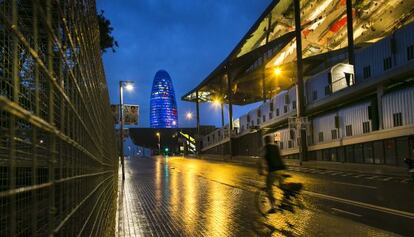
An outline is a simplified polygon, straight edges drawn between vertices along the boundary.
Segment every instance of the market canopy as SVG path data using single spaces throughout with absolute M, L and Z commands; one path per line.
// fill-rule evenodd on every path
M 294 72 L 296 57 L 296 44 L 294 34 L 294 13 L 293 0 L 275 0 L 267 8 L 225 60 L 199 84 L 183 96 L 182 100 L 195 102 L 197 90 L 199 95 L 199 101 L 206 102 L 218 98 L 227 102 L 228 98 L 227 87 L 227 75 L 231 75 L 233 84 L 231 89 L 232 93 L 232 104 L 241 105 L 257 102 L 262 99 L 262 79 L 265 78 L 267 98 L 293 85 L 295 80 Z M 342 52 L 347 45 L 347 31 L 346 0 L 301 0 L 302 50 L 304 61 L 304 73 L 310 73 L 313 68 L 325 60 L 327 56 L 338 51 Z M 408 0 L 355 0 L 353 4 L 353 14 L 354 40 L 356 45 L 363 45 L 375 42 L 388 35 L 397 29 L 413 21 L 414 17 L 414 4 Z M 282 73 L 278 75 L 273 74 L 274 68 L 282 68 Z

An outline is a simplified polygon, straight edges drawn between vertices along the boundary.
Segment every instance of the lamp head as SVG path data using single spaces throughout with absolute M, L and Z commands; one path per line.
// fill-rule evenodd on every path
M 280 67 L 276 67 L 274 70 L 274 74 L 277 76 L 281 75 L 282 71 Z
M 132 91 L 133 89 L 134 88 L 132 83 L 128 83 L 125 85 L 125 89 L 129 91 Z
M 187 120 L 191 120 L 193 116 L 191 112 L 187 112 L 186 114 L 186 118 Z

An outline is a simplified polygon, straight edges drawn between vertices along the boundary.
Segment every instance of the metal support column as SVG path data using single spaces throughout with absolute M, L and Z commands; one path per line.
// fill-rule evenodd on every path
M 266 80 L 265 82 L 266 75 L 265 71 L 266 71 L 265 65 L 264 60 L 265 62 L 265 58 L 263 55 L 263 60 L 262 77 L 262 93 L 263 103 L 266 103 L 267 98 L 266 93 L 267 88 L 266 87 Z M 271 12 L 268 17 L 268 25 L 266 29 L 266 32 L 265 45 L 267 45 L 269 41 L 269 38 L 271 30 L 270 31 L 271 25 L 271 21 L 272 17 Z
M 347 22 L 347 28 L 348 48 L 348 56 L 349 64 L 354 65 L 355 61 L 354 50 L 353 28 L 353 17 L 352 4 L 352 0 L 346 0 L 346 4 Z
M 221 126 L 224 127 L 224 102 L 221 102 Z
M 38 182 L 38 154 L 37 156 L 38 150 L 37 148 L 38 144 L 38 131 L 37 127 L 33 127 L 32 138 L 32 184 L 37 186 Z M 34 80 L 36 90 L 35 91 L 35 95 L 34 114 L 39 117 L 40 113 L 40 92 L 39 67 L 37 63 L 35 63 L 34 68 Z M 32 4 L 33 10 L 33 39 L 34 49 L 37 53 L 39 49 L 39 41 L 38 31 L 39 33 L 38 24 L 38 10 L 37 8 L 38 0 L 34 0 Z M 37 216 L 38 212 L 38 200 L 37 196 L 38 194 L 37 190 L 34 190 L 32 196 L 33 209 L 31 213 L 31 226 L 32 231 L 31 233 L 33 237 L 37 235 L 38 224 L 37 226 L 38 218 Z
M 232 78 L 231 73 L 227 72 L 226 76 L 227 78 L 227 91 L 229 107 L 229 149 L 230 159 L 232 156 L 232 138 L 233 122 L 233 118 L 232 99 Z M 228 71 L 228 68 L 227 69 Z
M 122 180 L 125 180 L 125 174 L 124 162 L 124 158 L 123 139 L 124 136 L 123 131 L 123 124 L 124 120 L 123 115 L 123 87 L 122 82 L 121 80 L 119 84 L 120 96 L 120 107 L 119 105 L 120 113 L 120 156 L 121 160 L 122 176 Z
M 10 113 L 9 145 L 9 190 L 13 190 L 16 189 L 16 137 L 16 116 Z M 12 40 L 12 70 L 12 100 L 15 104 L 19 102 L 20 85 L 19 74 L 18 41 L 17 37 L 14 33 L 11 38 Z M 10 236 L 16 236 L 16 228 L 17 226 L 16 221 L 17 217 L 16 210 L 16 194 L 10 195 L 9 216 L 9 232 Z M 17 5 L 16 1 L 12 1 L 12 24 L 16 27 L 18 27 L 18 16 Z
M 296 90 L 297 98 L 297 117 L 300 118 L 305 115 L 304 85 L 303 76 L 302 46 L 301 28 L 300 5 L 300 0 L 294 0 L 295 20 L 295 30 L 296 42 L 297 64 L 297 86 Z M 307 149 L 306 134 L 306 130 L 300 129 L 299 153 L 299 159 L 300 165 L 306 159 Z
M 200 119 L 199 102 L 199 92 L 197 89 L 196 94 L 196 117 L 197 129 L 196 146 L 196 150 L 197 156 L 199 155 L 201 146 L 200 148 L 201 143 L 200 138 Z
M 55 175 L 56 157 L 57 152 L 56 147 L 56 137 L 54 133 L 49 133 L 50 140 L 49 147 L 50 155 L 48 163 L 49 175 L 49 182 L 52 183 L 49 190 L 49 235 L 53 235 L 55 227 L 56 211 L 56 205 L 55 201 L 56 191 Z M 48 123 L 55 127 L 55 84 L 50 80 L 48 81 L 49 87 L 49 98 L 48 105 L 49 109 L 48 113 Z M 51 37 L 48 37 L 47 46 L 47 57 L 48 71 L 53 73 L 54 69 L 54 61 L 53 42 Z M 47 0 L 46 5 L 46 15 L 47 25 L 52 26 L 52 7 L 51 0 Z
M 384 86 L 382 84 L 377 87 L 377 94 L 376 92 L 377 98 L 376 97 L 377 105 L 377 109 L 378 123 L 378 129 L 381 130 L 384 128 L 383 125 L 383 116 L 382 103 L 382 99 L 384 92 Z

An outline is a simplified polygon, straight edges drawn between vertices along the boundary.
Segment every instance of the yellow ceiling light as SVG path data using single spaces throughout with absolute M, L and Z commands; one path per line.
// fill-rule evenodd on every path
M 281 68 L 280 67 L 276 67 L 274 70 L 274 74 L 277 76 L 280 76 L 282 72 Z

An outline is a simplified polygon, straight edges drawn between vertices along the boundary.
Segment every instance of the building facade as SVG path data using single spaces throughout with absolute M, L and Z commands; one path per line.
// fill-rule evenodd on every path
M 308 160 L 312 160 L 404 166 L 403 159 L 414 157 L 414 22 L 398 30 L 377 42 L 357 49 L 355 57 L 356 61 L 354 69 L 355 73 L 354 81 L 337 90 L 332 83 L 332 71 L 347 62 L 346 52 L 341 51 L 331 54 L 327 60 L 333 62 L 334 66 L 325 67 L 326 62 L 320 62 L 323 69 L 314 74 L 308 74 L 305 78 L 305 89 L 306 111 L 308 116 L 307 135 Z M 260 140 L 261 136 L 271 134 L 280 139 L 280 145 L 283 157 L 297 159 L 299 151 L 298 146 L 298 138 L 295 130 L 291 131 L 288 118 L 296 116 L 296 86 L 280 92 L 262 105 L 239 118 L 240 126 L 235 128 L 230 149 L 226 144 L 230 139 L 226 136 L 217 136 L 225 132 L 226 127 L 220 129 L 209 134 L 203 138 L 203 153 L 219 154 L 224 150 L 234 155 L 251 156 L 259 156 L 261 142 L 251 142 L 255 140 Z M 271 132 L 264 132 L 258 136 L 258 130 Z
M 163 70 L 159 70 L 154 77 L 150 101 L 150 128 L 178 128 L 178 119 L 176 99 L 174 90 L 172 80 L 170 76 L 167 71 Z

